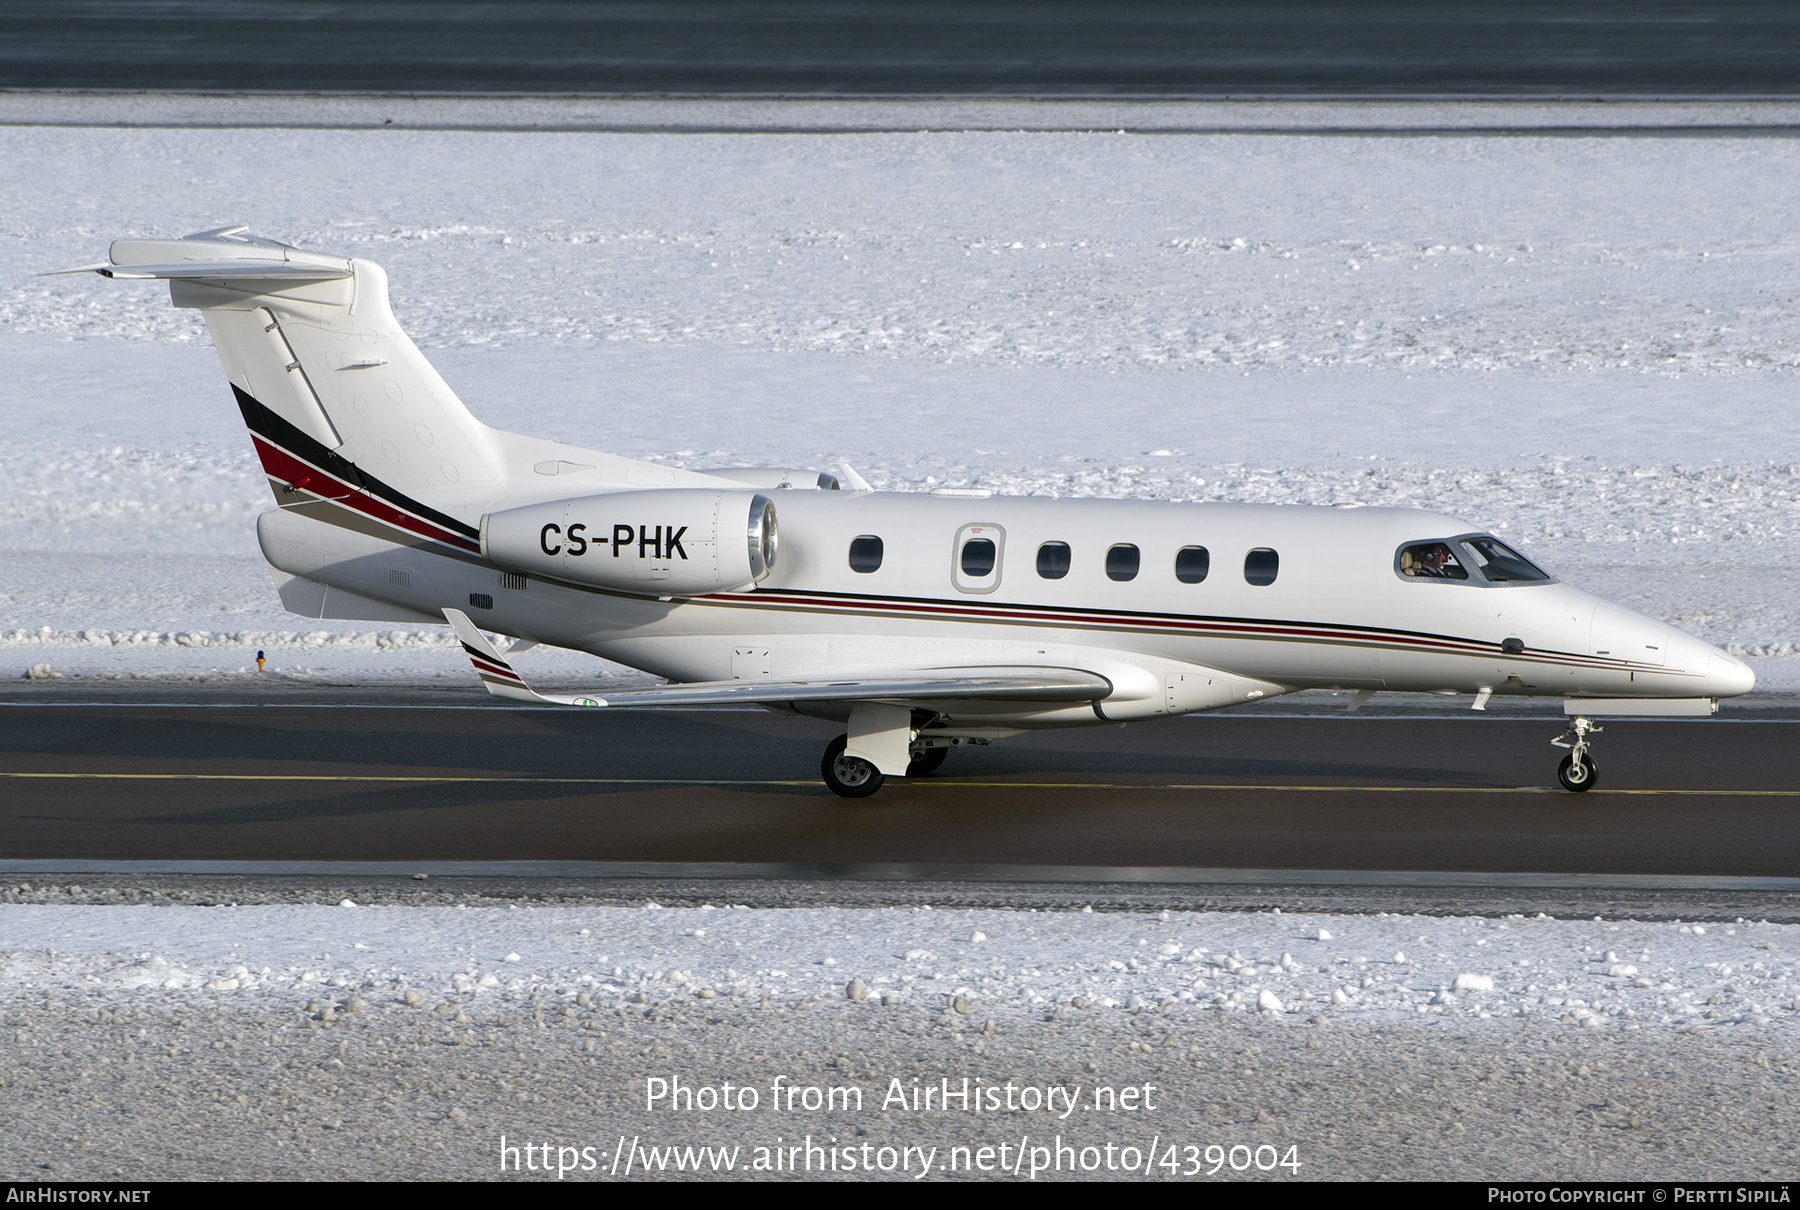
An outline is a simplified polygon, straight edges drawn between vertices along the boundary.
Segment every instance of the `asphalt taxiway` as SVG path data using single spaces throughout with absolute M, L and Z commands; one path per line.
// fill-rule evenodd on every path
M 0 867 L 193 870 L 359 869 L 397 874 L 435 862 L 442 873 L 724 874 L 763 871 L 799 879 L 861 872 L 871 877 L 1077 877 L 1226 882 L 1267 880 L 1354 881 L 1368 872 L 1429 884 L 1429 872 L 1506 885 L 1594 880 L 1614 886 L 1800 886 L 1800 721 L 1781 718 L 1610 722 L 1596 749 L 1601 788 L 1580 796 L 1554 788 L 1556 718 L 1210 716 L 1032 735 L 954 753 L 937 777 L 891 782 L 870 800 L 838 800 L 817 781 L 818 756 L 837 727 L 758 711 L 569 711 L 499 708 L 78 705 L 0 705 Z

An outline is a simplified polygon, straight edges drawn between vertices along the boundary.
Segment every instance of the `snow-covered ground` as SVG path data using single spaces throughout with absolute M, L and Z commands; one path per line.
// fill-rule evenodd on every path
M 0 1000 L 88 993 L 111 997 L 146 988 L 177 1001 L 245 1000 L 277 1005 L 324 996 L 459 995 L 468 1009 L 500 1009 L 517 997 L 585 995 L 599 1007 L 733 998 L 738 1002 L 844 999 L 856 980 L 862 1000 L 965 1014 L 1162 1008 L 1175 1018 L 1219 1012 L 1307 1023 L 1319 1018 L 1370 1021 L 1529 1019 L 1593 1029 L 1710 1031 L 1744 1026 L 1800 1041 L 1800 926 L 1763 923 L 1699 924 L 1504 918 L 1256 913 L 1116 913 L 879 909 L 358 907 L 346 901 L 338 907 L 0 906 Z
M 1800 460 L 1789 437 L 1800 342 L 1791 320 L 1800 147 L 1785 139 L 1346 137 L 1001 132 L 813 135 L 52 128 L 0 129 L 4 243 L 0 247 L 0 660 L 90 675 L 229 675 L 267 648 L 276 666 L 303 675 L 435 677 L 449 651 L 428 630 L 303 621 L 281 613 L 253 544 L 252 517 L 269 504 L 199 323 L 157 288 L 32 273 L 93 260 L 116 235 L 171 235 L 235 220 L 293 242 L 373 257 L 389 267 L 402 320 L 481 416 L 493 423 L 685 465 L 852 463 L 883 488 L 966 482 L 1018 493 L 1422 505 L 1495 527 L 1572 580 L 1759 659 L 1764 686 L 1800 687 L 1788 655 L 1800 641 Z M 536 651 L 541 672 L 575 672 L 592 661 Z
M 774 1175 L 777 1179 L 1166 1179 L 1791 1180 L 1797 1068 L 1792 926 L 1323 915 L 728 908 L 5 906 L 1 909 L 0 1008 L 12 1059 L 0 1077 L 0 1174 L 10 1179 L 541 1179 L 553 1152 L 552 1180 Z M 1030 1162 L 991 1163 L 999 1146 L 1028 1149 Z M 731 1087 L 758 1091 L 725 1111 L 717 1097 Z M 527 1166 L 502 1149 L 528 1142 L 541 1151 Z M 923 1088 L 972 1095 L 924 1102 Z
M 297 683 L 468 677 L 448 637 L 434 628 L 306 621 L 281 613 L 252 533 L 267 496 L 201 326 L 157 288 L 32 273 L 96 260 L 108 240 L 250 222 L 259 233 L 384 262 L 402 320 L 481 417 L 502 426 L 685 465 L 850 463 L 884 489 L 956 483 L 1058 495 L 1422 505 L 1493 527 L 1575 582 L 1753 656 L 1765 687 L 1800 688 L 1800 454 L 1790 436 L 1800 353 L 1793 312 L 1800 148 L 1792 139 L 1431 137 L 973 132 L 828 135 L 0 126 L 0 676 L 45 663 L 71 677 L 246 678 L 258 648 Z M 1791 1161 L 1792 1049 L 1800 1030 L 1799 925 L 1418 916 L 703 908 L 191 907 L 0 905 L 0 1009 L 24 1060 L 0 1078 L 12 1130 L 0 1174 L 491 1176 L 490 1137 L 533 1120 L 632 1131 L 616 1055 L 656 1073 L 729 1074 L 743 1045 L 820 1080 L 865 1068 L 1043 1072 L 1047 1080 L 1152 1070 L 1178 1088 L 1194 1139 L 1297 1139 L 1331 1158 L 1305 1174 L 1378 1177 L 1770 1174 Z M 541 648 L 520 658 L 528 675 L 625 672 Z M 333 121 L 337 102 L 290 102 L 296 121 Z M 1334 107 L 1333 126 L 1397 119 Z M 934 1128 L 963 1143 L 985 1128 L 951 1120 Z M 1512 110 L 1504 121 L 1558 124 L 1558 113 Z M 1261 105 L 1249 124 L 1298 125 Z

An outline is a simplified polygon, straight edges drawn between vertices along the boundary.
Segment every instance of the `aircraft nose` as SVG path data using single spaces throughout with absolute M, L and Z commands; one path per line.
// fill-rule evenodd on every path
M 1716 653 L 1711 656 L 1708 663 L 1707 686 L 1707 696 L 1728 697 L 1737 696 L 1750 692 L 1754 687 L 1756 680 L 1754 672 L 1740 660 L 1723 653 Z

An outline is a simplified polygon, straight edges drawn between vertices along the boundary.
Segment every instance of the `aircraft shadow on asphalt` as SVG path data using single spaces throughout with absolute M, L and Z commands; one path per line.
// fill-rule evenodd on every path
M 774 862 L 980 862 L 1079 865 L 1305 868 L 1560 869 L 1705 871 L 1755 842 L 1754 873 L 1791 865 L 1791 856 L 1768 844 L 1772 822 L 1766 811 L 1750 820 L 1750 836 L 1709 816 L 1666 820 L 1670 827 L 1647 829 L 1637 799 L 1581 800 L 1572 810 L 1568 796 L 1487 796 L 1191 793 L 983 788 L 967 794 L 901 787 L 870 800 L 840 800 L 820 787 L 708 786 L 573 787 L 500 783 L 277 789 L 277 797 L 200 806 L 172 791 L 165 805 L 134 799 L 124 814 L 93 822 L 58 818 L 48 830 L 19 815 L 8 825 L 26 832 L 62 833 L 39 851 L 57 857 L 73 845 L 87 855 L 114 857 L 172 856 L 259 860 L 492 860 Z M 108 852 L 92 852 L 97 832 Z
M 1359 779 L 1401 784 L 1503 786 L 1522 784 L 1521 780 L 1478 772 L 1463 764 L 1445 767 L 1340 759 L 1313 760 L 1294 755 L 1273 756 L 1221 755 L 1221 750 L 1240 746 L 1234 737 L 1181 733 L 1182 720 L 1160 720 L 1138 724 L 1132 735 L 1150 741 L 1119 751 L 1090 746 L 1091 732 L 1037 734 L 954 751 L 933 780 L 1046 777 L 1226 778 L 1306 780 Z M 815 775 L 823 745 L 843 728 L 826 722 L 748 714 L 729 724 L 705 716 L 683 715 L 676 719 L 645 711 L 606 715 L 607 736 L 615 754 L 622 734 L 635 748 L 634 774 L 619 773 L 616 765 L 608 766 L 610 776 L 805 779 Z M 540 720 L 543 726 L 578 740 L 593 735 L 596 716 L 561 712 Z M 539 775 L 593 775 L 588 764 L 564 757 L 538 769 Z M 1193 746 L 1188 751 L 1167 751 L 1185 740 Z

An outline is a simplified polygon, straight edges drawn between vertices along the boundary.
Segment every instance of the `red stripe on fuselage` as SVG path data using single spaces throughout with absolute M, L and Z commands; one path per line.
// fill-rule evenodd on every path
M 1159 630 L 1233 637 L 1256 637 L 1391 646 L 1480 657 L 1497 656 L 1490 645 L 1467 639 L 1301 624 L 1264 623 L 1246 620 L 1219 620 L 1000 607 L 858 598 L 823 597 L 763 589 L 753 594 L 710 594 L 702 598 L 758 606 L 779 606 L 927 616 L 960 616 L 977 620 L 1015 621 L 1122 629 Z M 1624 661 L 1597 659 L 1559 652 L 1534 651 L 1523 657 L 1540 663 L 1569 664 L 1616 670 L 1649 667 Z

